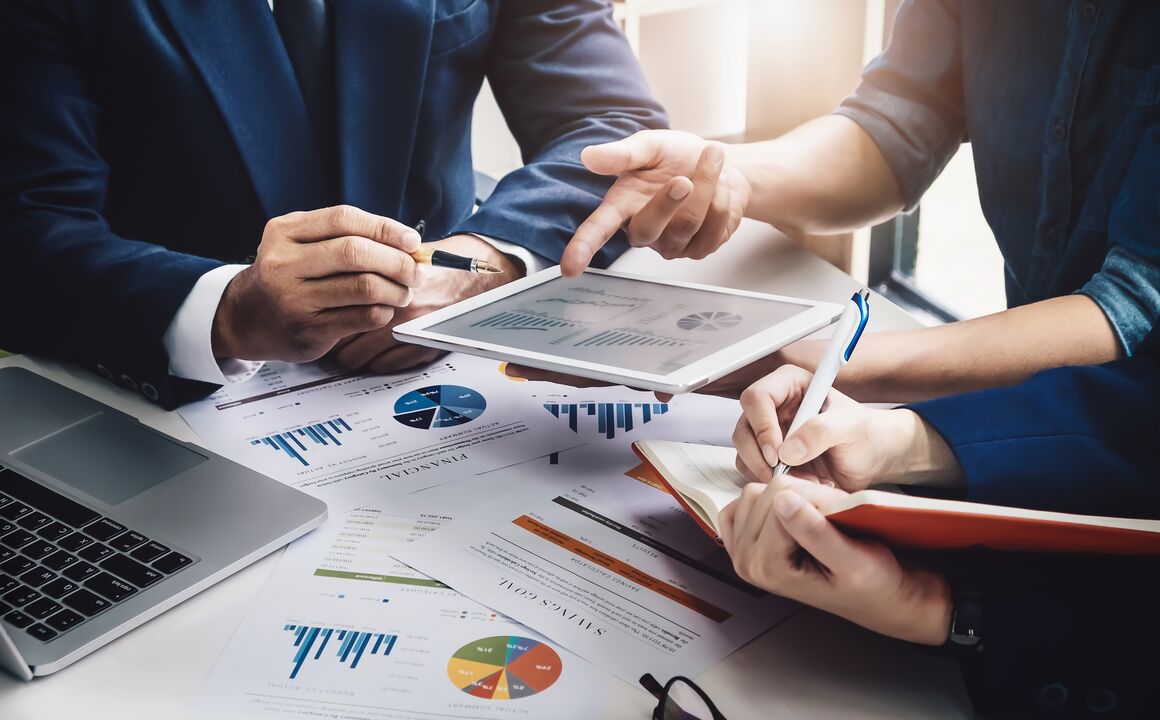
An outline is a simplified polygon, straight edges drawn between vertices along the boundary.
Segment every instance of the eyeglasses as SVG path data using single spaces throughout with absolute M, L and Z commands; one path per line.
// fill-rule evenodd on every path
M 705 692 L 692 681 L 682 676 L 673 677 L 663 686 L 650 674 L 645 674 L 639 680 L 640 684 L 657 699 L 658 703 L 652 714 L 653 720 L 726 720 L 716 707 Z

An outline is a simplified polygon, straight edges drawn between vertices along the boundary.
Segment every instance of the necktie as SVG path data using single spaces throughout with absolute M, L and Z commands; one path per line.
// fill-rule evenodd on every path
M 326 0 L 275 0 L 273 13 L 301 90 L 312 127 L 318 143 L 323 169 L 323 181 L 327 196 L 325 202 L 337 202 L 336 180 L 337 176 L 337 131 L 335 125 L 335 104 L 333 52 Z

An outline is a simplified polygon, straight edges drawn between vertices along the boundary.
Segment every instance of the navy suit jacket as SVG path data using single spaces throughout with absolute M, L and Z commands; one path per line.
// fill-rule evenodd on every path
M 0 347 L 77 361 L 170 406 L 213 389 L 170 377 L 162 335 L 199 276 L 224 262 L 243 262 L 254 254 L 267 219 L 330 204 L 318 176 L 324 162 L 312 137 L 306 106 L 266 0 L 138 0 L 113 3 L 57 0 L 0 3 L 0 307 Z M 555 261 L 576 226 L 596 207 L 610 181 L 587 172 L 578 161 L 581 148 L 667 123 L 612 17 L 609 0 L 344 0 L 331 4 L 335 51 L 339 200 L 413 225 L 422 218 L 431 237 L 469 231 L 516 243 Z M 486 74 L 527 165 L 502 180 L 492 197 L 475 215 L 470 135 L 472 107 Z M 604 265 L 623 250 L 623 242 L 610 245 L 596 260 Z
M 996 553 L 979 550 L 951 559 L 946 568 L 956 590 L 981 592 L 984 608 L 984 651 L 964 664 L 976 706 L 987 715 L 1022 718 L 1160 718 L 1160 563 L 1154 558 L 1083 557 Z M 1132 358 L 1096 367 L 1063 368 L 1040 373 L 1024 384 L 941 399 L 912 407 L 945 438 L 966 473 L 968 499 L 978 502 L 1084 514 L 1160 519 L 1160 331 L 1153 331 Z

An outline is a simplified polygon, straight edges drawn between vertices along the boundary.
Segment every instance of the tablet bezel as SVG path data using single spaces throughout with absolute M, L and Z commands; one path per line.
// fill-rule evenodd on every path
M 839 318 L 844 308 L 838 304 L 637 275 L 614 271 L 589 268 L 585 272 L 656 284 L 753 298 L 801 306 L 803 311 L 790 318 L 727 346 L 672 373 L 660 375 L 517 348 L 512 346 L 473 340 L 431 331 L 430 327 L 561 277 L 560 266 L 554 266 L 397 326 L 392 331 L 397 340 L 419 345 L 517 363 L 544 370 L 625 385 L 636 388 L 678 394 L 695 390 L 830 324 Z

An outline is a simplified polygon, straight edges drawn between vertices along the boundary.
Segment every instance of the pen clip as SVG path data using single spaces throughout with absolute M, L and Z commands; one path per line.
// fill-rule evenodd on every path
M 852 295 L 850 300 L 858 311 L 858 320 L 853 327 L 842 356 L 843 365 L 848 362 L 864 330 L 869 318 L 869 293 L 868 289 L 862 289 Z

